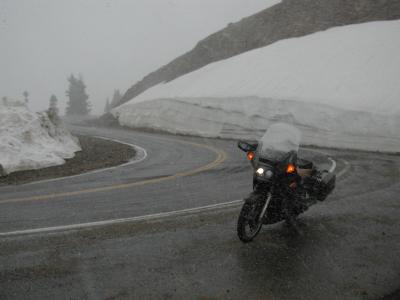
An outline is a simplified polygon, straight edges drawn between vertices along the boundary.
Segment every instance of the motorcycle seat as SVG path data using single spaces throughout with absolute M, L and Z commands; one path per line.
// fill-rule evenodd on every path
M 297 161 L 297 167 L 300 169 L 313 169 L 313 163 L 310 161 L 304 159 L 300 159 L 300 157 Z

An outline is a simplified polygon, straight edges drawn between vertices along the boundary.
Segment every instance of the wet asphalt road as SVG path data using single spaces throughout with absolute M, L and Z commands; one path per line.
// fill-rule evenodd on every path
M 251 170 L 233 141 L 226 141 L 152 134 L 113 129 L 90 129 L 74 128 L 82 133 L 106 136 L 139 145 L 147 150 L 148 157 L 139 163 L 111 170 L 58 181 L 13 187 L 0 188 L 0 240 L 0 299 L 53 298 L 92 299 L 288 299 L 378 299 L 400 287 L 400 156 L 344 151 L 326 150 L 338 163 L 337 171 L 342 173 L 334 193 L 328 200 L 313 207 L 300 218 L 298 233 L 282 224 L 265 227 L 253 243 L 244 245 L 237 239 L 235 229 L 239 206 L 166 218 L 50 233 L 4 236 L 5 233 L 132 217 L 221 203 L 243 198 L 251 190 Z M 303 155 L 314 158 L 320 165 L 330 167 L 325 156 L 307 151 Z

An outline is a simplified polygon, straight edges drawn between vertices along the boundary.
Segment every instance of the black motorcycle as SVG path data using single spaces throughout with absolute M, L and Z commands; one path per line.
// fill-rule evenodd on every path
M 296 217 L 318 201 L 323 201 L 331 193 L 335 186 L 336 177 L 334 173 L 326 170 L 318 170 L 312 162 L 298 158 L 298 152 L 300 141 L 300 132 L 292 125 L 279 123 L 271 125 L 259 142 L 253 143 L 238 141 L 238 147 L 245 152 L 253 167 L 253 191 L 245 200 L 238 219 L 237 232 L 241 242 L 251 242 L 259 232 L 263 224 L 272 224 L 284 220 L 290 224 L 295 224 Z

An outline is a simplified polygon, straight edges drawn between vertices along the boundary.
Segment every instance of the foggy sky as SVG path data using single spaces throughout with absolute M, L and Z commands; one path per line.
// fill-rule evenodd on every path
M 50 95 L 54 94 L 59 98 L 60 108 L 63 113 L 66 101 L 67 78 L 71 73 L 82 74 L 93 106 L 93 113 L 102 113 L 106 98 L 112 96 L 113 89 L 119 88 L 123 94 L 130 86 L 147 74 L 194 47 L 199 40 L 231 23 L 265 8 L 270 0 L 122 0 L 115 1 L 95 0 L 0 0 L 0 97 L 6 96 L 15 99 L 23 99 L 22 94 L 25 89 L 30 93 L 30 107 L 34 110 L 42 110 L 47 108 Z

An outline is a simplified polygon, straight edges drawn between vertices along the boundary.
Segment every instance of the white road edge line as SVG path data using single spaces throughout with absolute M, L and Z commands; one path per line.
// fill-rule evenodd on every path
M 222 208 L 226 208 L 235 206 L 243 202 L 243 200 L 235 200 L 229 202 L 221 203 L 199 207 L 186 209 L 154 214 L 145 215 L 141 216 L 101 221 L 68 225 L 42 228 L 23 230 L 0 233 L 0 237 L 8 237 L 12 236 L 34 234 L 51 232 L 72 230 L 97 227 L 101 226 L 112 225 L 130 222 L 134 222 L 143 221 L 162 218 L 187 214 L 191 213 L 195 213 Z
M 56 178 L 37 181 L 29 183 L 23 184 L 21 186 L 40 184 L 49 182 L 53 182 L 62 180 L 74 178 L 83 176 L 90 175 L 102 172 L 113 170 L 117 168 L 124 167 L 130 165 L 139 163 L 147 158 L 147 151 L 143 148 L 139 146 L 118 140 L 99 136 L 92 136 L 101 139 L 113 141 L 118 143 L 127 145 L 133 148 L 137 151 L 137 153 L 141 154 L 139 159 L 135 158 L 123 164 L 111 167 L 103 168 L 75 175 L 67 176 Z
M 350 167 L 351 167 L 350 163 L 346 160 L 342 159 L 342 160 L 345 165 L 345 167 L 335 176 L 338 178 L 342 176 L 349 171 Z
M 329 156 L 329 154 L 323 151 L 311 149 L 309 149 L 309 151 L 322 154 L 328 157 L 326 158 L 332 162 L 331 168 L 327 171 L 331 172 L 334 172 L 337 166 L 337 165 L 336 161 Z M 345 166 L 340 172 L 336 174 L 336 178 L 340 178 L 341 177 L 346 173 L 347 173 L 350 168 L 350 164 L 347 160 L 343 159 L 340 160 L 345 164 Z
M 22 230 L 7 232 L 0 233 L 0 237 L 9 237 L 23 235 L 46 233 L 81 229 L 105 226 L 125 223 L 132 222 L 144 221 L 174 216 L 178 216 L 192 213 L 196 213 L 222 208 L 227 208 L 236 206 L 239 204 L 243 203 L 243 199 L 227 202 L 204 206 L 193 208 L 178 210 L 167 212 L 146 215 L 134 217 L 116 219 L 92 222 L 76 224 L 42 228 Z M 346 167 L 337 174 L 337 178 L 342 176 L 350 169 L 350 164 L 345 160 L 343 160 L 346 166 Z M 329 157 L 328 158 L 332 163 L 330 170 L 334 171 L 337 165 L 335 160 Z
M 329 159 L 332 163 L 332 164 L 331 168 L 327 171 L 331 173 L 334 172 L 335 168 L 336 169 L 337 164 L 335 160 L 334 160 L 330 157 L 328 157 L 328 161 Z

